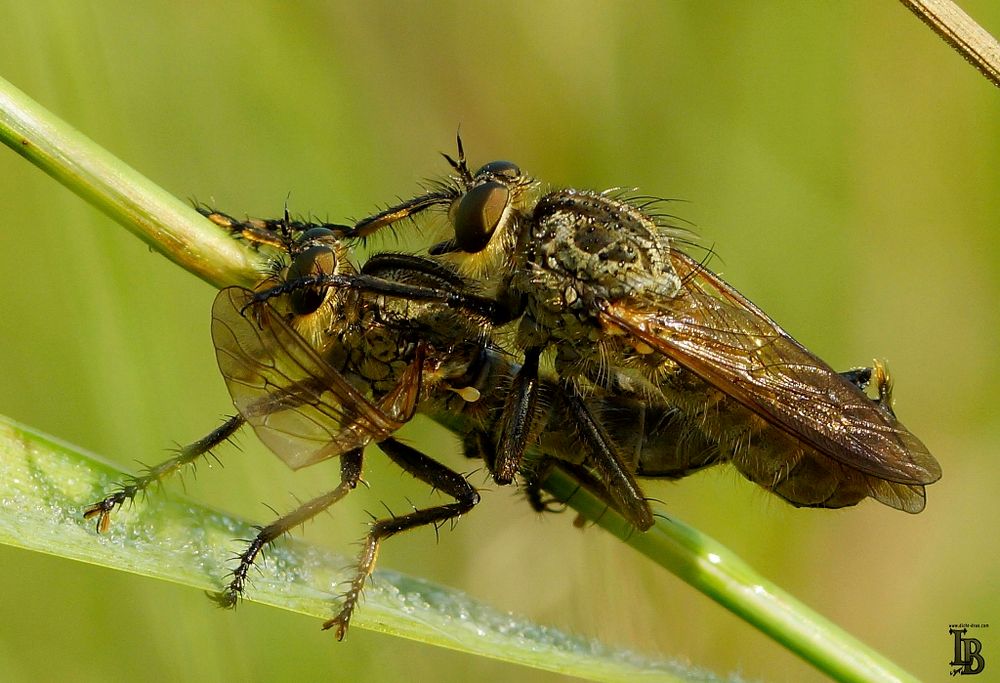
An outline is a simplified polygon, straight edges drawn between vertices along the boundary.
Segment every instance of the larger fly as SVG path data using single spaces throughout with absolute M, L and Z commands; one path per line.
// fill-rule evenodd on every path
M 555 371 L 580 397 L 596 390 L 648 404 L 672 407 L 718 449 L 719 459 L 732 461 L 748 478 L 799 506 L 841 508 L 868 497 L 913 514 L 925 507 L 924 486 L 941 478 L 940 466 L 922 442 L 903 426 L 892 411 L 889 377 L 877 366 L 877 396 L 869 397 L 857 375 L 838 373 L 796 341 L 765 313 L 700 262 L 679 249 L 678 231 L 650 212 L 649 201 L 632 199 L 618 191 L 599 192 L 544 188 L 512 162 L 493 161 L 471 172 L 459 141 L 458 159 L 444 155 L 455 173 L 432 190 L 356 223 L 352 234 L 362 237 L 431 209 L 445 210 L 451 234 L 429 253 L 452 262 L 493 296 L 506 312 L 500 319 L 516 325 L 515 343 L 525 356 L 504 409 L 507 416 L 528 415 L 535 409 L 539 360 L 546 353 Z M 503 462 L 498 462 L 493 475 L 502 484 L 514 476 L 531 437 L 521 429 L 504 433 Z M 625 467 L 631 458 L 617 444 L 608 446 Z M 647 449 L 635 465 L 640 474 L 655 455 Z M 632 517 L 642 529 L 649 518 Z

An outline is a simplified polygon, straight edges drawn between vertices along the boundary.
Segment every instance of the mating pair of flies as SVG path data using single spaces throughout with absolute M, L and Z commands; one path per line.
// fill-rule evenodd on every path
M 925 507 L 924 486 L 940 478 L 940 467 L 923 444 L 898 421 L 891 407 L 891 383 L 883 365 L 837 373 L 792 338 L 756 306 L 680 247 L 690 246 L 683 231 L 670 226 L 655 201 L 622 193 L 545 188 L 510 162 L 492 162 L 471 173 L 459 141 L 458 160 L 445 155 L 453 173 L 425 193 L 349 226 L 277 219 L 240 221 L 216 211 L 201 210 L 214 224 L 276 253 L 275 265 L 253 291 L 232 286 L 219 292 L 212 309 L 212 333 L 219 366 L 238 412 L 216 430 L 85 510 L 103 532 L 114 509 L 221 444 L 246 423 L 293 470 L 337 456 L 342 464 L 340 485 L 262 528 L 243 553 L 219 602 L 232 606 L 244 591 L 249 570 L 267 544 L 340 500 L 361 481 L 364 447 L 372 443 L 405 471 L 454 500 L 373 522 L 337 614 L 323 625 L 342 639 L 383 539 L 407 529 L 453 521 L 479 503 L 479 494 L 462 475 L 392 436 L 419 410 L 458 433 L 468 456 L 483 460 L 498 485 L 520 478 L 535 509 L 549 509 L 541 487 L 552 468 L 560 468 L 642 531 L 653 525 L 653 515 L 636 477 L 676 478 L 727 461 L 749 479 L 797 506 L 836 508 L 854 505 L 867 497 L 914 514 Z M 443 212 L 448 237 L 422 254 L 378 253 L 357 268 L 350 258 L 349 243 L 406 220 L 420 221 Z

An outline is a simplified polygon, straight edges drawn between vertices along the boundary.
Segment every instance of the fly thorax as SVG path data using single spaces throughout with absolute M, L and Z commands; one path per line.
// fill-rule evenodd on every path
M 605 371 L 600 360 L 610 350 L 617 354 L 624 341 L 608 339 L 615 333 L 601 328 L 597 317 L 601 302 L 634 301 L 637 308 L 673 295 L 680 289 L 680 281 L 670 262 L 669 240 L 665 231 L 639 209 L 625 201 L 607 194 L 572 190 L 559 190 L 544 195 L 537 203 L 524 240 L 526 263 L 515 271 L 510 287 L 525 296 L 526 308 L 519 331 L 519 343 L 526 347 L 557 341 L 564 371 L 575 368 L 570 374 L 597 374 Z
M 631 204 L 607 194 L 569 190 L 548 193 L 536 205 L 532 223 L 531 245 L 537 282 L 558 291 L 559 296 L 568 307 L 594 300 L 615 301 L 673 296 L 680 289 L 680 280 L 670 264 L 669 240 L 665 232 L 653 219 Z M 555 296 L 555 291 L 544 294 Z

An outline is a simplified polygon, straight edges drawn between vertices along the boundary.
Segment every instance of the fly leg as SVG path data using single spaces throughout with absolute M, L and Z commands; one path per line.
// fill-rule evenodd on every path
M 526 450 L 532 440 L 539 411 L 538 393 L 539 389 L 539 358 L 542 347 L 532 347 L 525 351 L 524 363 L 513 379 L 510 392 L 505 402 L 501 423 L 500 438 L 493 470 L 493 477 L 497 484 L 504 485 L 511 483 L 519 470 Z
M 527 480 L 529 501 L 536 510 L 542 512 L 550 510 L 551 503 L 542 497 L 544 479 L 554 466 L 569 474 L 581 487 L 590 492 L 611 508 L 617 510 L 640 529 L 647 529 L 653 523 L 649 507 L 631 471 L 623 465 L 602 425 L 594 417 L 577 393 L 568 386 L 564 393 L 568 395 L 565 403 L 576 429 L 589 446 L 591 453 L 583 465 L 547 458 L 543 459 L 536 474 Z M 876 400 L 880 405 L 888 403 L 886 386 L 891 386 L 883 370 L 881 375 L 878 368 L 860 367 L 839 374 L 863 391 L 875 377 L 879 396 Z M 692 468 L 685 468 L 674 473 L 666 471 L 645 474 L 651 476 L 680 477 L 689 473 Z M 702 463 L 699 468 L 713 463 L 715 459 Z
M 427 193 L 403 202 L 357 222 L 353 226 L 290 220 L 287 211 L 284 218 L 274 219 L 248 219 L 242 221 L 204 206 L 195 206 L 196 210 L 217 225 L 254 244 L 264 244 L 283 249 L 288 236 L 314 228 L 330 229 L 349 238 L 366 238 L 381 229 L 412 218 L 429 208 L 447 206 L 460 196 L 457 190 L 445 189 Z
M 586 466 L 557 460 L 555 467 L 567 474 L 576 482 L 577 487 L 572 494 L 563 501 L 552 498 L 566 505 L 576 492 L 583 489 L 591 493 L 609 508 L 622 513 L 621 505 L 611 486 L 604 482 L 593 474 Z M 583 528 L 587 519 L 579 513 L 574 521 L 574 527 Z M 623 515 L 632 523 L 638 526 L 636 522 Z M 543 479 L 539 483 L 540 488 L 545 484 Z
M 246 588 L 248 572 L 263 549 L 279 537 L 325 510 L 356 488 L 361 478 L 363 459 L 363 449 L 354 449 L 340 456 L 341 462 L 341 482 L 336 488 L 305 503 L 298 508 L 264 527 L 259 528 L 258 534 L 252 539 L 244 552 L 239 555 L 240 564 L 233 572 L 233 578 L 224 591 L 211 596 L 222 607 L 233 607 Z
M 528 479 L 528 498 L 536 510 L 544 511 L 548 509 L 549 502 L 543 499 L 540 492 L 545 477 L 551 469 L 550 460 L 555 460 L 558 467 L 569 473 L 585 488 L 593 492 L 640 530 L 646 530 L 653 525 L 652 512 L 646 499 L 634 476 L 634 472 L 621 457 L 619 448 L 602 423 L 580 395 L 578 390 L 572 382 L 563 382 L 559 385 L 558 398 L 561 428 L 570 429 L 577 435 L 584 450 L 584 456 L 580 465 L 549 457 L 542 458 L 537 472 Z M 497 460 L 504 458 L 502 450 Z M 635 425 L 637 429 L 642 430 L 641 425 Z
M 524 473 L 526 484 L 526 493 L 529 503 L 535 511 L 540 513 L 561 512 L 580 488 L 590 492 L 609 508 L 620 511 L 620 505 L 612 494 L 609 486 L 596 477 L 585 465 L 565 461 L 549 456 L 544 456 L 538 460 L 535 467 L 529 472 Z M 545 481 L 556 468 L 569 476 L 577 483 L 577 488 L 564 500 L 544 493 Z M 578 527 L 582 527 L 585 519 L 579 514 L 573 524 Z
M 487 321 L 505 323 L 512 319 L 508 307 L 494 299 L 440 283 L 433 286 L 418 285 L 364 274 L 357 275 L 338 273 L 327 274 L 319 273 L 288 280 L 271 288 L 256 292 L 249 304 L 257 303 L 298 291 L 313 288 L 329 287 L 417 302 L 438 303 L 451 309 L 461 311 Z
M 339 234 L 345 234 L 349 227 L 344 225 L 328 223 L 316 223 L 291 219 L 287 210 L 282 218 L 272 219 L 254 219 L 240 220 L 221 212 L 205 207 L 200 206 L 195 209 L 214 224 L 228 231 L 235 237 L 239 237 L 256 246 L 265 245 L 284 251 L 297 235 L 314 228 L 325 228 Z
M 614 508 L 639 529 L 646 530 L 653 525 L 652 512 L 632 472 L 620 456 L 618 447 L 600 421 L 591 411 L 572 382 L 563 382 L 559 388 L 560 400 L 567 415 L 568 421 L 588 452 L 584 460 L 585 464 L 602 484 Z M 496 452 L 493 470 L 494 480 L 500 485 L 508 484 L 521 469 L 525 452 L 537 439 L 537 429 L 540 415 L 538 363 L 541 347 L 531 347 L 525 351 L 524 363 L 512 381 L 511 390 L 505 402 L 500 423 L 500 440 Z M 529 479 L 529 499 L 536 509 L 545 509 L 546 504 L 536 489 L 533 494 Z
M 432 191 L 411 199 L 389 208 L 375 215 L 357 222 L 350 233 L 351 237 L 366 237 L 383 228 L 391 226 L 403 220 L 411 219 L 420 212 L 435 207 L 448 207 L 462 195 L 456 188 L 445 186 L 438 190 Z M 467 166 L 460 136 L 458 136 L 458 161 L 452 159 L 448 154 L 442 154 L 465 184 L 472 183 L 473 177 Z
M 323 629 L 334 629 L 337 640 L 342 640 L 347 630 L 352 613 L 358 601 L 366 580 L 372 574 L 382 540 L 403 531 L 425 525 L 433 525 L 437 528 L 446 521 L 454 519 L 471 510 L 479 502 L 480 496 L 464 477 L 413 448 L 390 438 L 378 443 L 379 447 L 390 459 L 404 470 L 418 479 L 454 498 L 456 502 L 418 510 L 398 517 L 376 520 L 371 526 L 362 548 L 354 577 L 350 582 L 340 610 L 334 618 L 324 623 Z
M 557 459 L 550 456 L 533 454 L 529 461 L 525 461 L 520 468 L 520 474 L 523 480 L 523 491 L 526 499 L 533 510 L 539 513 L 554 513 L 562 511 L 563 502 L 544 493 L 542 484 L 557 464 Z M 464 454 L 467 458 L 483 460 L 487 469 L 490 473 L 496 472 L 497 450 L 489 434 L 481 429 L 476 429 L 464 436 L 463 443 Z
M 86 508 L 83 514 L 85 520 L 97 516 L 97 529 L 100 534 L 106 532 L 110 524 L 110 515 L 114 510 L 147 490 L 152 484 L 161 482 L 185 466 L 193 463 L 200 457 L 208 453 L 228 439 L 249 420 L 302 404 L 303 396 L 307 397 L 316 390 L 307 380 L 291 385 L 286 395 L 266 396 L 243 408 L 243 412 L 227 419 L 225 423 L 204 437 L 180 449 L 177 456 L 148 469 L 145 474 L 132 477 L 116 491 L 102 500 Z
M 138 494 L 143 493 L 154 483 L 159 483 L 182 468 L 192 463 L 231 437 L 246 422 L 240 414 L 227 419 L 225 423 L 204 437 L 180 449 L 176 456 L 148 469 L 145 474 L 129 478 L 119 489 L 102 500 L 87 507 L 82 514 L 86 520 L 97 516 L 97 531 L 103 534 L 109 527 L 111 513 L 126 502 L 133 501 Z
M 877 396 L 871 399 L 881 408 L 895 419 L 895 414 L 892 407 L 892 396 L 893 382 L 884 363 L 876 360 L 872 367 L 861 367 L 838 373 L 843 377 L 863 391 L 867 391 L 870 383 L 874 378 Z
M 370 217 L 358 221 L 349 231 L 348 236 L 352 237 L 365 238 L 386 227 L 391 226 L 403 220 L 411 219 L 418 214 L 430 208 L 449 205 L 460 196 L 456 189 L 446 188 L 439 191 L 433 191 L 398 204 Z
M 564 383 L 566 406 L 581 437 L 589 447 L 590 453 L 586 461 L 609 496 L 613 507 L 640 530 L 645 530 L 651 527 L 653 523 L 652 512 L 632 472 L 624 463 L 613 441 L 600 421 L 596 419 L 571 383 Z
M 873 368 L 869 367 L 857 367 L 850 370 L 839 373 L 842 377 L 862 390 L 866 389 L 871 380 L 873 372 Z

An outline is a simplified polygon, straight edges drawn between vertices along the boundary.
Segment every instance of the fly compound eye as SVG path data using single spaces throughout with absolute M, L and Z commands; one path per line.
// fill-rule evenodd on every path
M 338 260 L 334 250 L 327 246 L 316 245 L 308 248 L 295 257 L 288 269 L 286 279 L 290 280 L 313 275 L 331 274 L 336 272 Z
M 498 182 L 487 182 L 473 188 L 462 197 L 454 212 L 455 243 L 459 250 L 469 253 L 478 253 L 486 247 L 500 222 L 510 201 L 510 189 Z
M 483 175 L 487 175 L 502 180 L 506 180 L 510 181 L 515 180 L 521 176 L 521 170 L 517 165 L 511 162 L 502 160 L 487 163 L 476 172 L 475 176 L 479 177 Z
M 337 267 L 337 256 L 333 250 L 325 246 L 314 246 L 305 250 L 294 258 L 287 271 L 286 276 L 286 281 L 293 281 L 304 277 L 336 273 Z M 315 312 L 322 304 L 325 298 L 327 287 L 312 286 L 295 290 L 289 294 L 290 308 L 295 315 L 305 315 Z

